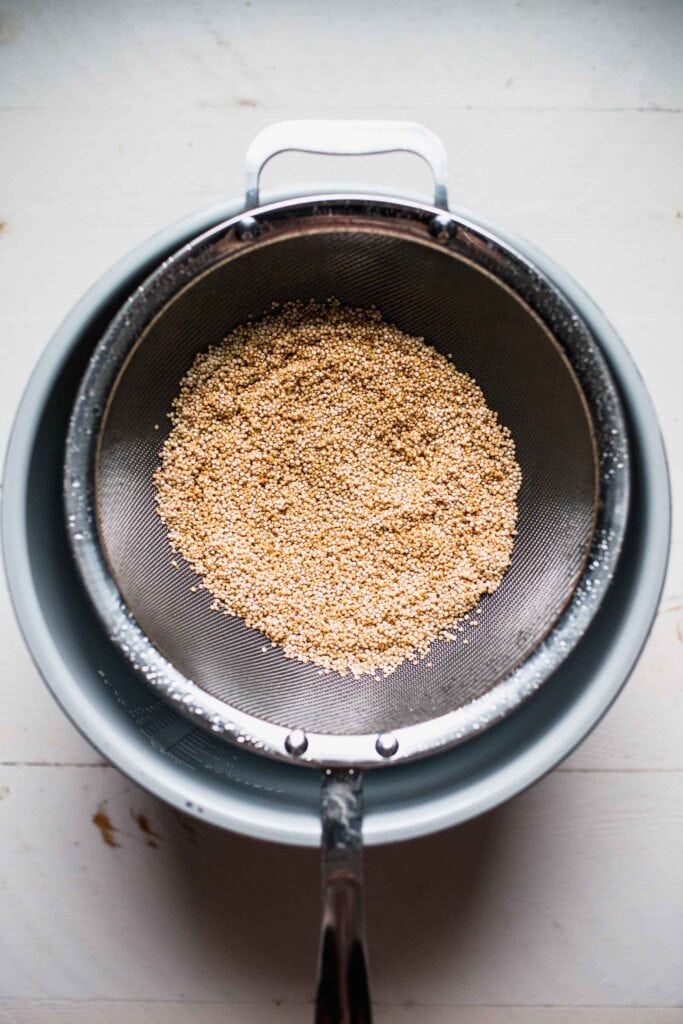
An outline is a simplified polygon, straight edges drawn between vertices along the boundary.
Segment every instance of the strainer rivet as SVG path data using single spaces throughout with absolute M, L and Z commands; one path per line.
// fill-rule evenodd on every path
M 235 228 L 235 232 L 239 240 L 250 240 L 259 236 L 261 232 L 261 226 L 254 216 L 244 216 L 237 224 Z
M 378 737 L 375 745 L 377 751 L 382 757 L 387 758 L 391 757 L 397 752 L 399 744 L 397 739 L 392 733 L 381 733 Z
M 457 228 L 456 222 L 446 214 L 438 214 L 433 217 L 429 223 L 429 229 L 431 234 L 438 240 L 443 241 L 447 241 L 455 235 Z
M 305 752 L 308 746 L 308 740 L 304 731 L 300 730 L 293 730 L 287 737 L 285 741 L 285 747 L 288 753 L 294 756 L 300 756 Z

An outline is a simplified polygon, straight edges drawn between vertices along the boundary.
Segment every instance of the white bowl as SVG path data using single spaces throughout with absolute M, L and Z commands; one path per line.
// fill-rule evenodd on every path
M 104 756 L 138 784 L 185 811 L 229 829 L 261 838 L 312 846 L 320 844 L 319 775 L 315 770 L 274 762 L 225 743 L 196 729 L 151 693 L 113 649 L 99 625 L 76 576 L 65 535 L 61 495 L 63 445 L 72 399 L 93 345 L 112 316 L 139 281 L 168 254 L 195 235 L 242 210 L 237 202 L 202 212 L 152 238 L 118 263 L 85 295 L 53 337 L 34 372 L 16 415 L 5 464 L 2 532 L 7 578 L 18 620 L 34 660 L 55 698 L 82 733 Z M 633 497 L 623 554 L 603 605 L 581 643 L 539 691 L 507 719 L 467 744 L 425 760 L 367 773 L 364 842 L 374 844 L 415 837 L 465 821 L 495 807 L 536 781 L 566 756 L 594 727 L 626 682 L 651 628 L 665 575 L 670 531 L 670 505 L 666 459 L 654 410 L 630 356 L 602 313 L 565 273 L 528 244 L 463 210 L 454 210 L 516 246 L 561 287 L 592 327 L 619 387 L 632 436 Z M 315 188 L 316 194 L 340 191 L 330 186 Z M 278 200 L 305 193 L 291 192 L 268 198 Z

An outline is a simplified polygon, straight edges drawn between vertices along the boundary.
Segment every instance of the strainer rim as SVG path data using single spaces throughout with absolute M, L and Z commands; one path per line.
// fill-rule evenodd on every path
M 460 743 L 496 723 L 535 691 L 573 649 L 600 606 L 619 555 L 625 531 L 629 497 L 629 472 L 620 474 L 621 494 L 608 549 L 609 561 L 597 583 L 577 603 L 577 593 L 585 575 L 585 569 L 564 610 L 536 649 L 521 663 L 483 695 L 451 712 L 392 731 L 398 749 L 390 756 L 379 748 L 377 732 L 350 736 L 306 731 L 306 749 L 292 751 L 291 729 L 256 718 L 213 697 L 178 671 L 149 640 L 125 603 L 102 552 L 93 511 L 92 478 L 99 412 L 92 398 L 108 393 L 127 352 L 136 344 L 134 336 L 107 378 L 98 363 L 111 358 L 111 342 L 136 306 L 173 263 L 181 262 L 200 248 L 234 228 L 242 219 L 242 213 L 224 220 L 189 241 L 155 269 L 126 302 L 96 346 L 81 384 L 69 426 L 65 462 L 64 490 L 69 540 L 86 590 L 109 635 L 148 684 L 197 723 L 264 755 L 316 766 L 353 765 L 367 767 L 416 759 Z M 296 215 L 321 206 L 363 206 L 370 212 L 396 213 L 425 225 L 444 212 L 428 205 L 391 196 L 337 193 L 289 199 L 250 210 L 248 215 L 257 219 L 284 212 Z M 571 301 L 547 274 L 540 273 L 529 258 L 492 232 L 460 214 L 451 214 L 459 229 L 467 229 L 527 267 L 534 267 L 534 274 L 577 316 Z M 619 396 L 594 334 L 582 320 L 584 333 L 600 359 L 602 375 L 613 392 L 615 429 L 625 441 L 627 435 Z M 563 640 L 569 614 L 574 614 L 569 637 Z M 88 486 L 74 488 L 75 480 Z M 591 553 L 597 541 L 594 533 Z

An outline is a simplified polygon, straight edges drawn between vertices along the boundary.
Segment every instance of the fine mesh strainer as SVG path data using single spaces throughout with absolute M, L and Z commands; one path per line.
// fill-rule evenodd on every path
M 148 683 L 205 729 L 271 757 L 323 768 L 323 822 L 325 917 L 318 998 L 318 1021 L 369 1020 L 360 913 L 361 769 L 421 757 L 470 738 L 505 715 L 543 683 L 581 638 L 607 588 L 621 545 L 628 508 L 628 445 L 618 395 L 594 337 L 557 286 L 503 242 L 447 210 L 444 149 L 434 135 L 415 124 L 292 122 L 266 129 L 248 151 L 247 211 L 201 235 L 164 262 L 126 302 L 93 353 L 73 410 L 65 459 L 65 500 L 72 548 L 85 585 L 112 639 Z M 378 306 L 384 319 L 432 344 L 475 378 L 489 403 L 512 433 L 523 475 L 517 536 L 511 566 L 498 590 L 479 603 L 479 627 L 463 634 L 468 644 L 435 642 L 427 659 L 405 664 L 384 680 L 347 678 L 287 659 L 240 620 L 210 611 L 211 595 L 190 589 L 197 579 L 187 564 L 175 569 L 164 528 L 155 510 L 152 476 L 169 426 L 167 415 L 181 379 L 198 352 L 222 340 L 237 324 L 262 316 L 274 301 L 332 297 L 352 306 Z M 286 149 L 339 153 L 414 151 L 430 162 L 436 181 L 435 206 L 372 195 L 324 195 L 259 206 L 259 173 L 269 157 Z

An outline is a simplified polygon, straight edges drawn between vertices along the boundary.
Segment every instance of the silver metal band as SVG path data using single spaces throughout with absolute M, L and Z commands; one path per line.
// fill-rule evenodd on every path
M 448 210 L 447 189 L 447 157 L 444 145 L 436 135 L 420 124 L 400 121 L 369 121 L 291 120 L 270 125 L 256 136 L 247 150 L 246 159 L 246 210 L 259 206 L 259 184 L 262 169 L 275 155 L 290 151 L 335 155 L 369 155 L 394 152 L 408 152 L 419 156 L 429 165 L 434 177 L 434 206 Z

